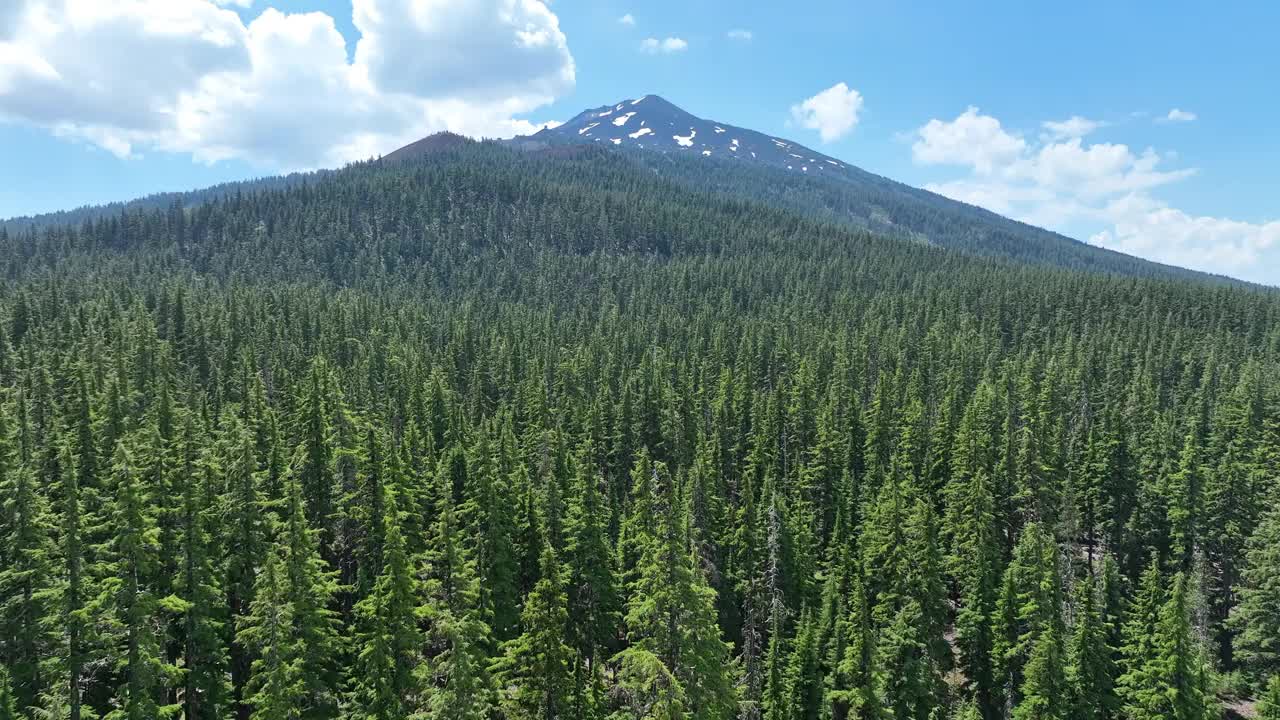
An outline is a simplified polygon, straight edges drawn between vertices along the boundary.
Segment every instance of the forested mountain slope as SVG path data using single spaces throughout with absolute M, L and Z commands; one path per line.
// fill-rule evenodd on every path
M 584 111 L 562 125 L 510 142 L 517 147 L 536 148 L 568 144 L 615 148 L 640 162 L 699 191 L 712 189 L 889 235 L 982 255 L 1012 258 L 1023 262 L 1132 275 L 1193 278 L 1230 282 L 1237 281 L 1144 260 L 1088 244 L 865 171 L 794 142 L 725 123 L 698 118 L 657 95 L 650 95 Z
M 613 152 L 519 152 L 492 144 L 464 144 L 400 162 L 362 164 L 303 184 L 0 237 L 0 710 L 24 717 L 349 718 L 944 718 L 1215 718 L 1239 698 L 1260 697 L 1264 713 L 1280 709 L 1280 510 L 1280 294 L 1242 287 L 1069 271 L 901 242 L 762 203 L 701 192 Z

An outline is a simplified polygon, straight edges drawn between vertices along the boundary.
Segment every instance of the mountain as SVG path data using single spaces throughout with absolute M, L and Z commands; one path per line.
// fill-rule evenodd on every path
M 1161 264 L 1104 249 L 871 173 L 792 141 L 726 123 L 699 118 L 655 94 L 585 110 L 564 124 L 509 141 L 479 142 L 451 133 L 437 133 L 407 145 L 373 162 L 385 166 L 438 163 L 457 153 L 482 152 L 480 148 L 504 144 L 541 163 L 584 158 L 588 164 L 622 162 L 665 179 L 673 190 L 751 202 L 892 238 L 982 256 L 1011 259 L 1023 263 L 1129 276 L 1187 279 L 1241 285 L 1242 281 Z M 0 221 L 0 230 L 13 234 L 110 218 L 150 209 L 192 208 L 245 193 L 278 190 L 325 181 L 335 170 L 320 171 L 231 183 L 196 191 L 159 194 L 132 201 Z
M 606 145 L 736 160 L 802 173 L 829 173 L 846 170 L 845 163 L 793 142 L 729 124 L 698 118 L 657 95 L 646 96 L 583 111 L 561 126 L 540 131 L 534 138 L 552 137 Z
M 509 142 L 515 147 L 535 152 L 563 146 L 594 146 L 622 152 L 645 166 L 697 192 L 711 191 L 767 204 L 884 235 L 978 255 L 1010 258 L 1021 262 L 1124 275 L 1195 279 L 1243 285 L 1234 279 L 1148 261 L 1087 243 L 878 175 L 789 140 L 722 122 L 699 118 L 658 95 L 650 95 L 585 110 L 563 124 Z

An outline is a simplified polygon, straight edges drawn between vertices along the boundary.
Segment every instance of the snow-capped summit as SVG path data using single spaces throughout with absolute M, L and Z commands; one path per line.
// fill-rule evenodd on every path
M 788 140 L 731 125 L 698 118 L 657 95 L 645 96 L 587 110 L 561 125 L 540 131 L 532 137 L 536 139 L 588 143 L 743 161 L 778 167 L 799 173 L 814 174 L 846 170 L 844 163 Z

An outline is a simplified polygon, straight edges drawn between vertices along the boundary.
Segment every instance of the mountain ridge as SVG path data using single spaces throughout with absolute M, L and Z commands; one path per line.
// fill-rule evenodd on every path
M 1094 245 L 865 170 L 852 163 L 820 153 L 792 140 L 693 115 L 660 95 L 649 94 L 583 110 L 563 124 L 505 142 L 526 151 L 566 145 L 592 145 L 626 153 L 658 172 L 676 172 L 690 188 L 711 188 L 884 234 L 979 255 L 1008 257 L 1019 261 L 1127 275 L 1150 275 L 1255 286 L 1236 278 L 1156 262 Z
M 1137 277 L 1151 276 L 1275 289 L 1233 278 L 1159 263 L 1095 246 L 866 171 L 851 163 L 825 155 L 796 142 L 727 123 L 696 117 L 655 93 L 583 110 L 564 124 L 510 140 L 479 141 L 449 132 L 434 133 L 357 167 L 371 163 L 389 167 L 444 161 L 445 157 L 497 144 L 550 163 L 594 150 L 626 158 L 692 192 L 706 192 L 751 201 L 891 237 L 975 255 L 1009 258 L 1018 262 Z M 0 232 L 11 234 L 118 217 L 124 212 L 160 208 L 191 208 L 242 193 L 275 190 L 324 180 L 345 170 L 335 169 L 239 181 L 186 192 L 162 193 L 128 201 L 0 221 Z

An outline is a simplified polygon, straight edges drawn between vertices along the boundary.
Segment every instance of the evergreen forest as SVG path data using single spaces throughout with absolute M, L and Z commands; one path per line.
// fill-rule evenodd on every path
M 477 142 L 394 163 L 374 161 L 284 183 L 246 184 L 194 204 L 123 206 L 74 221 L 0 229 L 0 720 L 1155 720 L 1280 719 L 1280 292 L 1247 285 L 1011 259 L 876 234 L 788 204 L 766 202 L 722 177 L 699 185 L 617 153 L 579 147 L 530 152 Z

